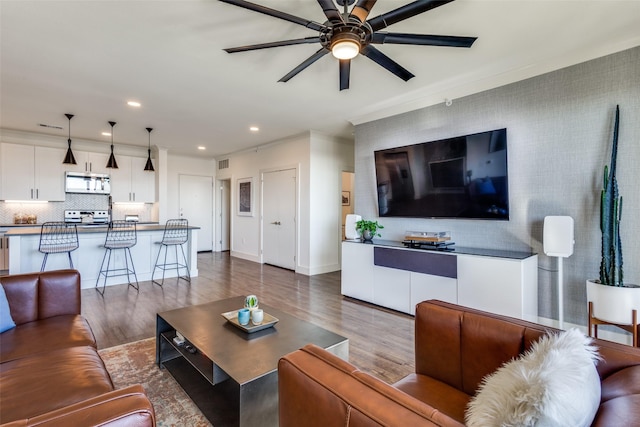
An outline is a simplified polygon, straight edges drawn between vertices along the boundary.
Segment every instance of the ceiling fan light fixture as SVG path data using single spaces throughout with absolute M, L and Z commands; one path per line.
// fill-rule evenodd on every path
M 330 45 L 329 47 L 334 57 L 343 60 L 350 60 L 358 55 L 362 47 L 362 35 L 360 29 L 349 26 L 334 29 L 333 34 L 330 39 Z
M 450 3 L 455 0 L 396 0 L 397 2 L 406 3 L 369 20 L 369 15 L 377 0 L 317 0 L 327 20 L 323 23 L 313 21 L 278 10 L 243 0 L 220 0 L 226 3 L 293 23 L 318 32 L 317 37 L 308 37 L 255 44 L 224 49 L 228 53 L 244 52 L 262 49 L 311 43 L 319 43 L 321 48 L 281 78 L 278 82 L 286 82 L 330 52 L 339 60 L 339 89 L 344 90 L 349 88 L 351 60 L 360 54 L 366 57 L 404 81 L 410 80 L 414 75 L 375 47 L 376 44 L 385 44 L 459 47 L 470 48 L 478 37 L 469 37 L 385 32 L 381 31 L 389 26 Z M 343 7 L 343 12 L 337 9 L 336 4 Z M 353 5 L 350 12 L 349 5 Z
M 353 59 L 359 54 L 360 50 L 360 44 L 355 41 L 346 39 L 348 40 L 340 40 L 332 44 L 331 51 L 334 57 L 338 59 Z

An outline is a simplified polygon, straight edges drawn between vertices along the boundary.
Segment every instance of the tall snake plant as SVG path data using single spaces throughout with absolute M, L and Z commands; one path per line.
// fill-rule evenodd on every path
M 601 192 L 601 210 L 602 256 L 600 268 L 600 283 L 605 285 L 616 286 L 623 286 L 623 264 L 622 249 L 620 235 L 620 224 L 622 209 L 622 197 L 619 193 L 616 176 L 616 162 L 618 142 L 619 116 L 619 106 L 616 107 L 615 121 L 613 135 L 613 143 L 610 168 L 605 164 L 604 171 L 604 187 Z

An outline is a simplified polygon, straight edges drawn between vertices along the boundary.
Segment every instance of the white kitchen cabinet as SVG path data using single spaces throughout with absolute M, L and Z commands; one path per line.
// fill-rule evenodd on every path
M 127 202 L 150 203 L 155 202 L 155 173 L 150 171 L 145 171 L 146 158 L 133 157 L 127 156 L 119 156 L 116 158 L 119 168 L 117 169 L 110 169 L 111 179 L 111 194 L 114 202 Z
M 131 189 L 135 202 L 153 203 L 156 201 L 155 192 L 155 171 L 145 171 L 144 168 L 146 164 L 146 158 L 132 157 L 131 160 Z
M 131 202 L 131 162 L 129 157 L 119 156 L 116 160 L 119 168 L 109 170 L 110 176 L 111 194 L 113 202 Z
M 109 158 L 109 154 L 103 153 L 97 153 L 77 150 L 73 150 L 74 157 L 76 160 L 77 165 L 64 165 L 66 171 L 109 174 L 112 169 L 105 168 Z
M 4 143 L 0 145 L 1 175 L 2 188 L 0 192 L 0 199 L 7 200 L 65 201 L 64 182 L 64 174 L 65 168 L 62 162 L 65 154 L 65 149 Z
M 0 145 L 2 164 L 1 172 L 3 185 L 1 198 L 4 200 L 33 200 L 35 181 L 34 183 L 35 168 L 34 147 L 25 145 L 9 144 L 4 143 Z
M 65 150 L 63 149 L 44 147 L 35 147 L 35 164 L 34 185 L 36 192 L 37 200 L 60 201 L 65 201 L 64 168 L 63 160 L 65 155 Z

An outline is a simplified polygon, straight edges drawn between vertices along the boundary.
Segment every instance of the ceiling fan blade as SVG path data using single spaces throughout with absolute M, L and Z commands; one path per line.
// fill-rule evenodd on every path
M 320 31 L 326 28 L 324 25 L 280 11 L 256 4 L 243 0 L 218 0 L 220 1 L 270 16 L 277 18 L 300 25 L 304 26 L 313 30 Z
M 361 23 L 365 22 L 371 10 L 375 4 L 377 0 L 358 0 L 351 12 L 350 16 L 358 19 Z
M 341 14 L 332 0 L 317 0 L 319 4 L 322 8 L 327 18 L 331 22 L 344 22 L 343 18 Z
M 366 45 L 360 52 L 367 57 L 380 65 L 403 80 L 407 81 L 415 76 L 410 72 L 404 68 L 374 47 L 370 45 Z
M 340 86 L 340 91 L 347 89 L 349 89 L 350 71 L 351 59 L 340 59 L 339 62 Z
M 286 82 L 288 81 L 302 71 L 322 57 L 329 53 L 331 51 L 323 47 L 316 52 L 287 74 L 278 81 L 281 82 Z
M 258 44 L 237 47 L 224 49 L 228 53 L 235 53 L 269 48 L 301 44 L 316 43 L 320 43 L 320 38 L 316 36 L 317 37 L 310 37 L 280 41 Z
M 371 42 L 377 44 L 399 44 L 422 45 L 437 46 L 460 47 L 470 48 L 478 37 L 449 36 L 397 33 L 378 32 L 373 34 Z
M 386 13 L 373 18 L 367 21 L 373 30 L 376 31 L 387 27 L 393 24 L 446 4 L 455 0 L 418 0 L 406 5 L 398 8 Z

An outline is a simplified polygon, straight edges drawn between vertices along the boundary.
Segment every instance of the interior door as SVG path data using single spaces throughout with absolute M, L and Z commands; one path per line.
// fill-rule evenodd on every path
M 190 225 L 200 227 L 198 231 L 197 251 L 213 251 L 213 177 L 207 176 L 179 175 L 179 212 L 180 218 L 186 218 Z
M 263 217 L 262 221 L 263 235 L 263 262 L 288 269 L 295 270 L 296 262 L 296 170 L 292 169 L 263 173 L 262 191 L 263 195 Z

